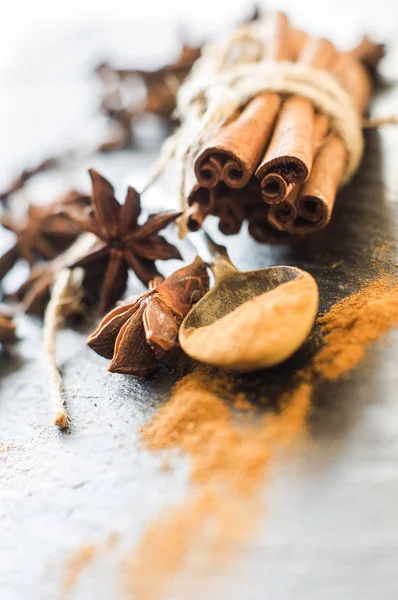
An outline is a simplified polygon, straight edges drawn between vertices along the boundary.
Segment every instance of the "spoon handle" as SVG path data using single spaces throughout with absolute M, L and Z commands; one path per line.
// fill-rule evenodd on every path
M 214 241 L 206 231 L 202 229 L 199 233 L 191 234 L 190 239 L 195 248 L 205 261 L 212 272 L 216 281 L 221 280 L 224 276 L 238 271 L 234 265 L 231 262 L 226 249 L 224 246 L 216 244 Z

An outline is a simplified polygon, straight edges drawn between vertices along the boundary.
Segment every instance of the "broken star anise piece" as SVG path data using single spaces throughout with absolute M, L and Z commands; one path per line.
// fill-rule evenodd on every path
M 44 314 L 50 299 L 51 288 L 61 268 L 65 266 L 65 262 L 60 260 L 62 256 L 50 261 L 34 265 L 31 269 L 27 278 L 14 293 L 9 296 L 10 299 L 15 300 L 21 304 L 21 309 L 26 313 L 42 317 Z M 81 299 L 81 304 L 88 308 L 94 306 L 98 303 L 100 292 L 100 279 L 103 274 L 101 270 L 91 270 L 85 274 L 82 286 L 83 297 Z M 69 314 L 65 316 L 75 316 L 73 306 L 69 306 Z M 81 316 L 81 311 L 79 310 L 76 316 Z
M 112 372 L 142 376 L 152 372 L 160 359 L 170 350 L 178 345 L 178 333 L 181 322 L 190 309 L 209 289 L 209 279 L 205 264 L 198 256 L 193 263 L 178 270 L 164 281 L 156 284 L 151 289 L 132 302 L 119 306 L 106 315 L 96 330 L 88 339 L 88 345 L 101 356 L 113 359 L 108 369 Z
M 75 240 L 81 232 L 80 226 L 64 212 L 72 207 L 77 211 L 88 204 L 89 198 L 75 191 L 71 191 L 64 197 L 50 204 L 39 206 L 29 205 L 25 218 L 18 220 L 11 217 L 7 213 L 1 216 L 0 221 L 1 225 L 15 234 L 16 238 L 13 245 L 0 259 L 0 282 L 12 268 L 19 259 L 26 260 L 31 267 L 39 259 L 51 260 L 67 249 Z
M 138 225 L 138 218 L 141 212 L 140 196 L 133 187 L 129 187 L 123 206 L 115 199 L 113 186 L 92 168 L 90 172 L 93 187 L 92 200 L 92 210 L 86 218 L 82 218 L 81 213 L 72 215 L 83 230 L 94 233 L 101 240 L 92 250 L 72 266 L 80 266 L 88 270 L 102 266 L 104 274 L 99 310 L 105 312 L 121 297 L 126 287 L 128 268 L 134 271 L 137 276 L 145 285 L 158 274 L 154 260 L 182 259 L 180 251 L 157 233 L 178 217 L 181 213 L 171 210 L 151 215 L 143 225 Z
M 118 69 L 106 62 L 97 66 L 96 72 L 101 81 L 103 89 L 101 107 L 102 112 L 109 118 L 110 122 L 119 126 L 115 134 L 99 146 L 98 151 L 108 151 L 124 147 L 130 147 L 134 145 L 134 124 L 142 115 L 149 114 L 155 115 L 170 123 L 175 121 L 176 94 L 179 88 L 189 73 L 194 63 L 200 57 L 201 49 L 184 44 L 177 59 L 155 70 L 147 70 L 139 68 L 123 69 Z M 141 85 L 137 85 L 137 80 L 146 88 L 146 100 L 140 102 Z
M 15 342 L 17 339 L 15 331 L 15 325 L 12 320 L 12 315 L 0 307 L 0 344 L 4 344 L 11 343 Z

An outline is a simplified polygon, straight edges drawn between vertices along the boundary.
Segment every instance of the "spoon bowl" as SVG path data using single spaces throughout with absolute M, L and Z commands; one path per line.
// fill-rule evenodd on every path
M 318 287 L 312 276 L 299 268 L 287 266 L 279 266 L 245 272 L 238 271 L 231 263 L 224 247 L 215 244 L 207 237 L 207 242 L 214 261 L 209 266 L 214 274 L 215 282 L 213 287 L 191 310 L 184 319 L 180 328 L 179 339 L 181 347 L 189 356 L 204 363 L 235 370 L 250 371 L 272 366 L 284 361 L 298 349 L 309 335 L 314 322 L 318 306 Z

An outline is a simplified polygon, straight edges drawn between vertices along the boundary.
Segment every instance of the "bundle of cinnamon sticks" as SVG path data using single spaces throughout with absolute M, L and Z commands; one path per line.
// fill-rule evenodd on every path
M 220 127 L 210 132 L 191 156 L 190 176 L 185 180 L 183 225 L 191 232 L 199 229 L 208 214 L 219 217 L 219 228 L 225 235 L 234 234 L 239 231 L 244 220 L 248 220 L 249 232 L 257 241 L 270 242 L 296 239 L 322 228 L 329 222 L 338 189 L 342 182 L 347 158 L 347 149 L 341 138 L 331 127 L 330 119 L 315 108 L 310 100 L 299 96 L 265 91 L 257 94 Z M 247 43 L 262 42 L 252 48 L 253 62 L 268 61 L 295 62 L 328 72 L 335 77 L 350 96 L 358 115 L 362 116 L 366 111 L 373 89 L 373 74 L 384 53 L 384 46 L 371 43 L 366 37 L 351 51 L 340 52 L 329 40 L 312 37 L 293 27 L 284 13 L 275 13 L 252 23 L 253 35 Z M 229 58 L 228 68 L 234 67 L 234 56 Z M 239 58 L 239 47 L 235 54 Z

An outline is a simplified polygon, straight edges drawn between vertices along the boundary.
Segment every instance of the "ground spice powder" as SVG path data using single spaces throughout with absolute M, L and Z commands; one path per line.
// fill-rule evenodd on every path
M 176 386 L 168 403 L 161 407 L 149 423 L 141 430 L 144 444 L 152 451 L 172 451 L 176 449 L 189 454 L 192 466 L 192 488 L 187 500 L 179 505 L 167 510 L 145 530 L 133 557 L 128 559 L 128 596 L 137 600 L 158 600 L 168 591 L 181 571 L 192 565 L 194 550 L 199 549 L 208 566 L 223 557 L 228 558 L 236 547 L 248 538 L 256 525 L 262 509 L 258 493 L 282 449 L 305 437 L 307 419 L 311 404 L 312 386 L 321 379 L 335 380 L 354 368 L 363 358 L 370 343 L 378 339 L 398 322 L 398 279 L 386 277 L 366 286 L 359 292 L 338 303 L 324 316 L 318 320 L 323 338 L 323 345 L 315 355 L 308 368 L 298 374 L 299 382 L 295 390 L 284 398 L 280 413 L 255 418 L 244 395 L 233 395 L 233 379 L 222 373 L 215 376 L 201 367 L 181 380 Z M 235 419 L 236 413 L 232 408 L 242 408 L 241 419 Z
M 97 553 L 97 546 L 93 544 L 87 544 L 78 548 L 68 560 L 62 584 L 62 596 L 66 596 L 71 590 L 75 584 L 80 574 L 94 559 Z
M 323 336 L 323 347 L 316 355 L 313 361 L 313 367 L 316 373 L 325 379 L 335 380 L 355 367 L 364 357 L 367 349 L 370 344 L 378 339 L 398 322 L 398 281 L 396 277 L 385 277 L 368 285 L 356 294 L 352 295 L 338 303 L 324 316 L 318 320 Z
M 305 381 L 290 395 L 283 399 L 281 413 L 266 416 L 253 423 L 247 412 L 239 419 L 235 418 L 230 406 L 241 406 L 243 400 L 240 393 L 236 399 L 230 392 L 231 380 L 225 374 L 217 378 L 200 367 L 178 383 L 169 402 L 162 407 L 142 432 L 143 441 L 150 450 L 179 450 L 187 452 L 191 456 L 193 492 L 184 503 L 169 510 L 149 526 L 142 538 L 138 548 L 128 566 L 129 591 L 132 597 L 138 600 L 155 600 L 162 597 L 179 571 L 190 562 L 189 556 L 200 548 L 200 554 L 209 565 L 217 558 L 217 562 L 229 556 L 239 541 L 248 537 L 258 521 L 261 503 L 257 495 L 280 449 L 288 446 L 305 432 L 306 417 L 311 397 L 311 386 Z M 221 398 L 227 394 L 231 405 Z

